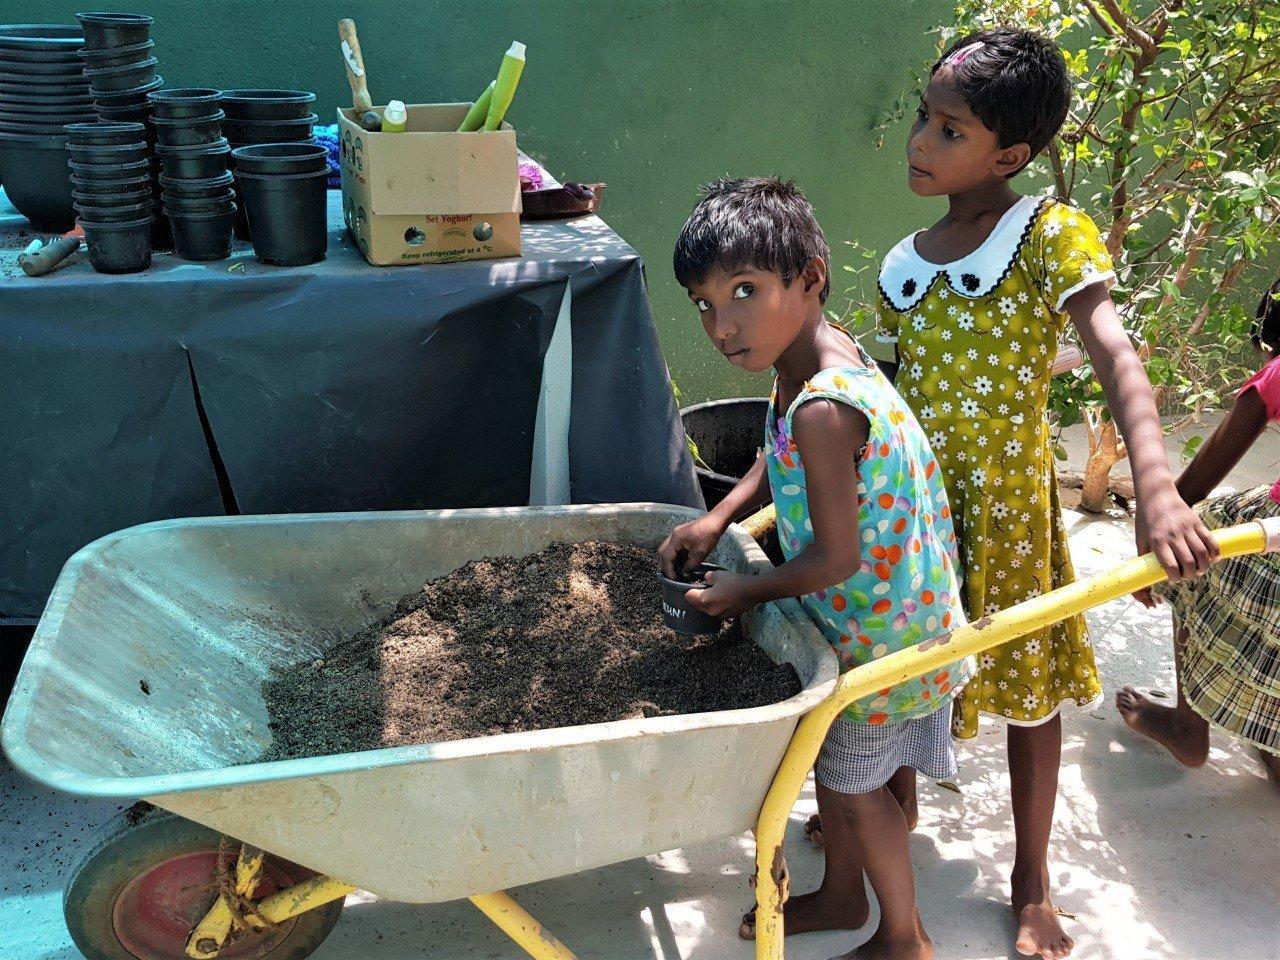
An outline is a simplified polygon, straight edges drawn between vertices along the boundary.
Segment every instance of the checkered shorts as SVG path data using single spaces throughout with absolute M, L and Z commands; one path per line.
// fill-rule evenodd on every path
M 1242 556 L 1219 562 L 1199 581 L 1160 585 L 1155 591 L 1169 601 L 1177 624 L 1185 631 L 1179 682 L 1187 702 L 1200 716 L 1230 733 L 1272 753 L 1280 754 L 1280 554 Z M 1269 486 L 1262 487 L 1206 502 L 1196 509 L 1211 530 L 1280 515 L 1280 505 L 1270 498 Z
M 929 715 L 894 724 L 876 726 L 839 719 L 831 726 L 814 768 L 816 780 L 827 788 L 844 794 L 860 794 L 872 792 L 884 786 L 901 766 L 910 766 L 936 781 L 955 777 L 957 768 L 950 727 L 952 702 L 948 699 L 944 705 Z

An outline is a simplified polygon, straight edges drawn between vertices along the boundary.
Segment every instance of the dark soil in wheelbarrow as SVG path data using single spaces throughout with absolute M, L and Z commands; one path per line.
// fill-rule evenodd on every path
M 664 626 L 654 552 L 617 543 L 553 544 L 539 554 L 523 558 L 493 558 L 472 562 L 401 599 L 391 615 L 350 638 L 327 646 L 321 658 L 276 674 L 263 685 L 274 741 L 264 759 L 287 759 L 635 718 L 752 707 L 780 702 L 801 689 L 793 667 L 775 664 L 733 624 L 714 637 L 686 637 Z

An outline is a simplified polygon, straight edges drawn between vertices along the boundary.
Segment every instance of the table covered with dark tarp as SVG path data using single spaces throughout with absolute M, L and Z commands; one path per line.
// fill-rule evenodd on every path
M 702 506 L 649 308 L 640 256 L 598 218 L 525 225 L 523 258 L 444 265 L 375 268 L 366 264 L 341 225 L 339 196 L 331 192 L 329 257 L 309 267 L 277 268 L 258 263 L 244 244 L 225 262 L 189 263 L 161 254 L 145 273 L 114 277 L 94 273 L 82 252 L 75 263 L 42 278 L 25 278 L 15 264 L 27 224 L 0 200 L 0 621 L 37 617 L 61 565 L 81 546 L 110 531 L 154 519 L 213 514 L 440 508 L 574 502 L 655 501 Z

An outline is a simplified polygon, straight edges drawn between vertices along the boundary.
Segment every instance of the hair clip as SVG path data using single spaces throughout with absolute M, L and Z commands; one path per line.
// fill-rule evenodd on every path
M 965 46 L 953 52 L 944 64 L 954 67 L 961 65 L 967 58 L 980 49 L 986 46 L 985 42 L 981 41 L 976 41 L 973 43 Z

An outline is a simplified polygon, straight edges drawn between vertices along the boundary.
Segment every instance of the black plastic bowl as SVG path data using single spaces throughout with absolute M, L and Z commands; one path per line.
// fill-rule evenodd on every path
M 127 122 L 113 123 L 100 121 L 70 124 L 63 126 L 72 144 L 95 144 L 108 145 L 133 144 L 145 139 L 146 127 L 142 122 Z
M 66 136 L 28 136 L 12 134 L 0 134 L 0 179 L 11 203 L 36 229 L 62 233 L 72 228 L 75 220 L 71 194 L 71 184 L 66 172 L 67 166 Z
M 173 88 L 151 92 L 147 98 L 153 105 L 156 118 L 171 119 L 207 117 L 221 111 L 219 103 L 221 92 L 211 88 Z
M 83 31 L 79 26 L 67 24 L 7 24 L 0 27 L 0 49 L 59 51 L 75 51 L 84 45 Z
M 659 572 L 658 577 L 662 586 L 662 601 L 664 620 L 669 628 L 683 634 L 691 635 L 719 633 L 723 621 L 687 604 L 684 594 L 698 585 L 707 572 L 724 570 L 726 568 L 712 564 L 703 564 L 694 568 L 688 581 L 672 580 Z
M 77 13 L 76 16 L 83 30 L 84 44 L 88 49 L 99 49 L 132 45 L 147 41 L 153 21 L 152 17 L 144 15 L 100 12 Z
M 240 147 L 233 150 L 232 155 L 237 173 L 256 174 L 279 174 L 310 173 L 327 169 L 327 151 L 325 147 L 315 144 L 302 142 L 258 144 Z
M 152 123 L 157 133 L 159 143 L 171 146 L 191 146 L 217 143 L 221 138 L 221 122 L 223 118 L 223 112 L 219 110 L 213 114 L 206 117 L 167 118 L 158 116 L 153 117 Z
M 306 118 L 311 112 L 311 104 L 315 102 L 317 96 L 311 92 L 292 90 L 253 89 L 223 90 L 219 102 L 229 118 L 248 120 L 282 120 Z
M 7 51 L 0 50 L 0 71 L 30 78 L 42 78 L 46 80 L 73 80 L 81 78 L 82 64 L 79 59 L 57 62 L 47 62 L 13 59 L 6 56 Z

